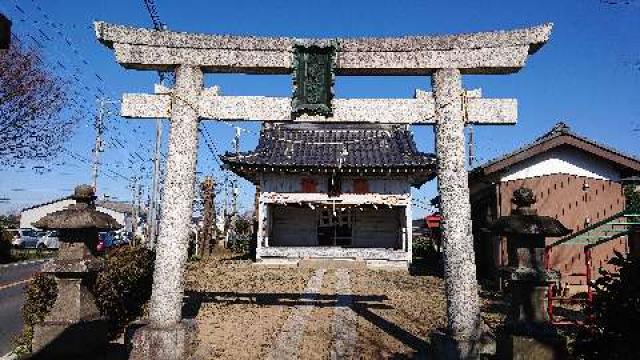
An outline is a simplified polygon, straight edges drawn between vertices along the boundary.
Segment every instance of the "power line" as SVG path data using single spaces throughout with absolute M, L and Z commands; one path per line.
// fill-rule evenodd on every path
M 215 144 L 211 139 L 207 130 L 205 126 L 201 126 L 198 130 L 203 136 L 203 138 L 207 147 L 212 154 L 215 161 L 216 161 L 222 168 L 223 164 L 219 158 L 220 154 Z
M 163 30 L 165 29 L 165 25 L 160 19 L 159 15 L 157 11 L 157 8 L 153 0 L 143 0 L 145 6 L 148 12 L 153 23 L 154 28 L 157 30 Z

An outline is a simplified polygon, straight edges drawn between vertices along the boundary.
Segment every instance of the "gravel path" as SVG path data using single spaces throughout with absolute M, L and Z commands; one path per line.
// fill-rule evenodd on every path
M 188 294 L 195 302 L 190 312 L 198 321 L 200 342 L 198 354 L 202 360 L 215 359 L 295 359 L 308 360 L 351 359 L 403 359 L 424 357 L 429 352 L 429 334 L 435 329 L 446 325 L 445 299 L 442 278 L 430 275 L 411 275 L 405 272 L 364 269 L 318 268 L 295 268 L 258 266 L 246 260 L 226 259 L 214 259 L 190 264 L 187 272 Z M 483 316 L 490 326 L 502 322 L 504 307 L 500 298 L 492 299 L 484 303 Z
M 353 304 L 353 298 L 350 283 L 349 271 L 345 269 L 338 269 L 335 273 L 337 280 L 336 288 L 337 298 L 332 327 L 334 340 L 334 344 L 331 350 L 331 359 L 350 359 L 354 358 L 355 346 L 357 335 L 356 329 L 357 323 L 356 314 L 351 307 Z
M 308 319 L 314 309 L 313 303 L 318 297 L 322 283 L 325 271 L 324 269 L 320 269 L 315 272 L 313 276 L 309 281 L 303 295 L 299 299 L 300 304 L 296 305 L 294 310 L 288 319 L 277 338 L 271 351 L 267 357 L 271 360 L 288 360 L 299 359 L 299 351 L 300 345 Z

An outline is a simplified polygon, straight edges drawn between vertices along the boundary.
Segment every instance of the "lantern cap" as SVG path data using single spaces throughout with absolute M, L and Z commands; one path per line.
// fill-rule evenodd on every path
M 74 194 L 70 197 L 77 202 L 71 205 L 66 209 L 50 213 L 32 224 L 36 227 L 44 230 L 87 229 L 94 229 L 98 231 L 103 231 L 116 230 L 123 227 L 113 217 L 105 213 L 96 210 L 95 205 L 95 192 L 92 186 L 86 185 L 80 185 L 75 188 Z
M 564 226 L 561 222 L 554 218 L 547 216 L 542 216 L 538 215 L 536 209 L 530 207 L 537 202 L 532 189 L 521 187 L 514 191 L 512 201 L 516 206 L 511 215 L 498 218 L 490 227 L 490 230 L 497 235 L 536 235 L 546 237 L 555 237 L 567 235 L 573 231 Z

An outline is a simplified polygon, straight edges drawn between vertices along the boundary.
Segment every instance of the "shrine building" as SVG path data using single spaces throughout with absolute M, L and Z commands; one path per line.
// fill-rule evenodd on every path
M 222 157 L 223 162 L 234 172 L 256 185 L 258 201 L 258 237 L 256 254 L 257 262 L 297 264 L 301 259 L 330 259 L 359 260 L 371 265 L 406 267 L 411 262 L 412 252 L 411 187 L 419 187 L 436 176 L 435 155 L 419 152 L 407 125 L 353 124 L 265 123 L 255 150 L 237 155 L 228 153 Z

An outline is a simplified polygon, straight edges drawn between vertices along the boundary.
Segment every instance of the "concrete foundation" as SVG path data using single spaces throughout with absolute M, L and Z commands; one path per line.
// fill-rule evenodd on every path
M 193 320 L 183 320 L 173 325 L 161 326 L 151 323 L 138 322 L 129 327 L 127 331 L 125 340 L 130 351 L 129 360 L 177 360 L 192 359 L 197 346 L 197 323 Z
M 479 359 L 479 352 L 478 352 L 475 339 L 470 339 L 456 338 L 441 330 L 435 330 L 431 335 L 432 357 L 435 359 L 449 360 L 458 359 Z
M 563 360 L 568 358 L 567 349 L 567 343 L 566 338 L 558 335 L 553 335 L 542 337 L 537 337 L 517 335 L 505 335 L 499 339 L 499 347 L 498 359 L 511 360 L 528 360 L 532 359 L 541 360 Z
M 408 269 L 409 263 L 409 256 L 407 251 L 390 249 L 374 248 L 353 248 L 331 247 L 316 246 L 312 247 L 264 247 L 257 249 L 257 264 L 278 265 L 303 266 L 310 262 L 331 261 L 338 262 L 348 266 L 367 267 L 375 268 Z
M 464 359 L 473 359 L 492 358 L 496 353 L 496 342 L 495 338 L 486 325 L 482 324 L 482 330 L 478 336 L 465 338 L 461 337 L 456 337 L 449 334 L 443 329 L 438 329 L 430 334 L 431 344 L 431 354 L 432 358 L 445 360 Z

